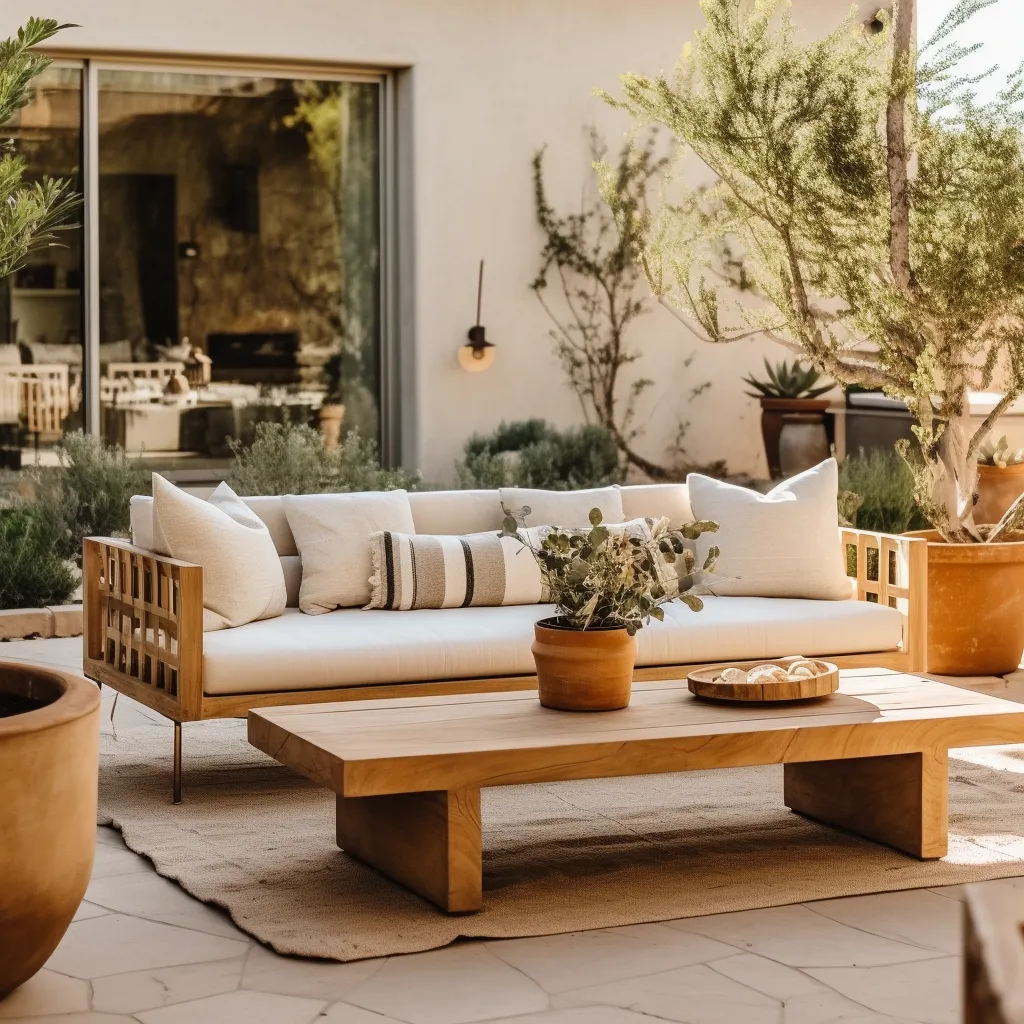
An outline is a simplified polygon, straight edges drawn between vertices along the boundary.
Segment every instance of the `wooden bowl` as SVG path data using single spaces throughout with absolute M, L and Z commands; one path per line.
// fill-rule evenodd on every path
M 715 680 L 725 668 L 734 667 L 747 671 L 758 665 L 776 665 L 787 669 L 794 660 L 805 660 L 791 657 L 712 666 L 692 672 L 688 675 L 688 686 L 690 691 L 697 696 L 708 699 L 735 702 L 779 702 L 804 700 L 827 696 L 839 688 L 839 672 L 836 665 L 817 659 L 805 659 L 817 661 L 827 670 L 817 675 L 791 682 L 780 682 L 770 681 L 750 683 L 746 682 L 730 683 Z

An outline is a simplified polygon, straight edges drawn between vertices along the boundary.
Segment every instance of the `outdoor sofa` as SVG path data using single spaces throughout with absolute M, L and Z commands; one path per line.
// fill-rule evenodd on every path
M 181 723 L 221 717 L 244 717 L 250 709 L 278 705 L 523 689 L 536 685 L 531 647 L 534 621 L 552 613 L 551 606 L 539 604 L 398 611 L 345 608 L 319 615 L 304 615 L 296 606 L 302 568 L 281 496 L 243 499 L 267 526 L 283 565 L 289 604 L 281 616 L 203 633 L 203 568 L 153 552 L 152 498 L 132 498 L 132 541 L 90 537 L 84 544 L 84 673 L 174 721 L 174 794 L 180 794 Z M 825 657 L 843 667 L 885 667 L 907 671 L 925 670 L 926 544 L 909 538 L 841 529 L 850 580 L 850 600 L 818 600 L 753 597 L 706 597 L 703 611 L 695 613 L 677 601 L 665 607 L 665 622 L 653 621 L 638 634 L 637 680 L 677 679 L 697 665 L 796 655 Z M 416 491 L 408 494 L 417 534 L 465 534 L 500 529 L 503 514 L 497 490 Z M 622 505 L 626 518 L 667 516 L 674 527 L 692 517 L 685 483 L 623 486 Z

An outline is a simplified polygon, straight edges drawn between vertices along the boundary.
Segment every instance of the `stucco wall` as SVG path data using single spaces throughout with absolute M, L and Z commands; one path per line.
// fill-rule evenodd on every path
M 83 27 L 66 32 L 61 41 L 81 51 L 113 50 L 266 57 L 408 67 L 412 107 L 412 157 L 416 344 L 407 463 L 418 465 L 431 479 L 446 480 L 467 434 L 490 429 L 501 420 L 538 415 L 564 425 L 580 421 L 578 402 L 566 389 L 548 337 L 548 322 L 528 286 L 535 273 L 541 238 L 534 221 L 529 163 L 534 149 L 547 143 L 550 193 L 557 206 L 576 204 L 590 174 L 583 125 L 595 124 L 614 145 L 621 138 L 626 122 L 592 95 L 594 85 L 615 91 L 619 72 L 667 69 L 702 18 L 696 0 L 361 0 L 179 0 L 164 4 L 135 0 L 49 0 L 45 14 Z M 645 353 L 635 372 L 657 379 L 639 411 L 646 433 L 638 447 L 659 458 L 681 419 L 688 420 L 687 450 L 695 460 L 725 459 L 733 471 L 764 472 L 756 404 L 745 396 L 740 374 L 760 366 L 762 351 L 779 357 L 772 345 L 747 342 L 720 349 L 701 344 L 664 310 L 656 309 L 634 327 L 633 337 Z M 489 338 L 498 345 L 496 366 L 482 375 L 461 372 L 454 357 L 474 314 L 477 261 L 487 259 L 483 315 Z M 813 33 L 828 29 L 846 14 L 850 0 L 793 0 L 795 17 Z M 0 32 L 8 33 L 30 14 L 44 13 L 36 0 L 6 0 L 0 9 Z M 709 379 L 713 386 L 692 404 L 686 397 L 691 385 Z M 688 370 L 683 361 L 697 353 Z

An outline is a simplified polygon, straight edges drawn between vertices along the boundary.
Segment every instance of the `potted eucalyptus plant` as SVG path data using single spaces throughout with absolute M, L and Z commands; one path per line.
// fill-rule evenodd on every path
M 742 379 L 754 390 L 747 395 L 759 399 L 761 410 L 761 429 L 769 473 L 772 478 L 791 475 L 808 468 L 828 456 L 828 440 L 824 423 L 824 414 L 831 402 L 821 397 L 834 388 L 833 382 L 821 384 L 822 376 L 817 369 L 798 360 L 789 363 L 784 359 L 774 366 L 765 358 L 766 379 L 762 380 L 750 375 Z M 782 456 L 782 435 L 787 424 L 809 428 L 813 443 L 808 447 L 824 451 L 821 457 L 794 461 L 792 457 L 785 461 Z
M 1024 78 L 1018 71 L 994 99 L 982 102 L 954 67 L 967 51 L 953 41 L 953 32 L 982 5 L 961 0 L 920 50 L 913 47 L 914 0 L 902 0 L 863 24 L 855 12 L 823 38 L 804 38 L 781 0 L 701 0 L 706 22 L 670 76 L 623 75 L 621 99 L 605 98 L 632 117 L 635 132 L 665 125 L 675 141 L 681 172 L 655 215 L 616 195 L 614 174 L 602 173 L 603 193 L 619 219 L 647 216 L 645 245 L 637 257 L 658 300 L 708 343 L 727 343 L 756 334 L 771 338 L 844 386 L 859 385 L 905 402 L 914 419 L 913 438 L 899 445 L 915 477 L 915 499 L 928 522 L 928 668 L 943 675 L 1001 674 L 1017 668 L 1024 648 L 1024 498 L 1018 498 L 997 522 L 983 522 L 977 508 L 980 450 L 997 420 L 1024 391 L 1024 147 L 1022 141 Z M 744 295 L 719 270 L 722 244 L 743 255 Z M 978 427 L 971 422 L 969 392 L 999 389 L 1002 395 Z M 702 165 L 716 177 L 711 187 L 686 181 L 688 167 Z
M 651 619 L 664 619 L 663 604 L 678 599 L 696 613 L 704 607 L 700 597 L 702 574 L 711 572 L 720 551 L 713 546 L 698 572 L 694 551 L 687 544 L 704 533 L 717 531 L 718 524 L 708 521 L 689 523 L 680 530 L 670 530 L 667 519 L 641 525 L 604 526 L 600 509 L 591 509 L 589 530 L 525 529 L 520 526 L 530 510 L 528 506 L 514 513 L 507 510 L 502 533 L 516 537 L 537 557 L 546 598 L 556 606 L 556 615 L 536 622 L 534 648 L 540 704 L 553 709 L 575 711 L 599 711 L 621 709 L 629 704 L 637 648 L 635 634 Z

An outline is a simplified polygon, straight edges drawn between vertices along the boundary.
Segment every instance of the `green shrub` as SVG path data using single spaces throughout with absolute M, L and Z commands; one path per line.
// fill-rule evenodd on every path
M 622 481 L 623 477 L 618 448 L 609 432 L 600 426 L 587 426 L 560 431 L 540 419 L 501 424 L 491 435 L 473 435 L 465 444 L 463 461 L 456 464 L 459 483 L 463 488 L 493 488 L 503 486 L 524 486 L 556 490 L 568 490 L 606 485 Z
M 43 507 L 35 504 L 21 503 L 0 510 L 0 609 L 40 607 L 66 603 L 78 586 L 78 578 L 71 564 L 59 553 L 64 529 L 63 524 L 54 520 Z
M 349 432 L 334 452 L 327 449 L 319 432 L 306 425 L 266 423 L 257 426 L 253 442 L 248 445 L 236 440 L 229 442 L 235 461 L 227 477 L 229 485 L 240 495 L 267 495 L 386 490 L 399 488 L 414 489 L 420 485 L 419 476 L 400 469 L 385 469 L 380 466 L 375 441 L 361 438 L 356 430 Z
M 912 472 L 900 455 L 892 450 L 861 451 L 846 458 L 839 468 L 839 491 L 851 492 L 861 500 L 850 518 L 857 528 L 895 534 L 928 527 L 914 500 L 914 480 Z
M 76 431 L 66 435 L 55 447 L 60 464 L 56 469 L 33 473 L 39 506 L 54 527 L 54 542 L 61 557 L 81 563 L 82 539 L 88 536 L 127 536 L 130 528 L 130 497 L 135 494 L 150 494 L 151 474 L 141 459 L 129 456 L 119 447 L 105 445 L 99 438 Z

